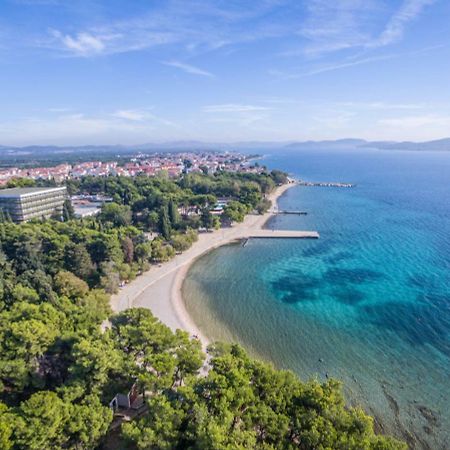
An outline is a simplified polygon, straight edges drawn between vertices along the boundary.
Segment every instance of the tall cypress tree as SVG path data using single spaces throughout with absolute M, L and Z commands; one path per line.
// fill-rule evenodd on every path
M 204 207 L 201 212 L 201 218 L 200 218 L 202 226 L 206 228 L 208 230 L 213 227 L 213 222 L 212 215 L 209 209 L 210 208 Z
M 168 206 L 169 212 L 169 218 L 172 226 L 175 227 L 179 224 L 180 220 L 180 217 L 176 203 L 175 203 L 172 198 L 169 203 L 169 208 Z
M 171 233 L 171 226 L 168 209 L 168 206 L 165 205 L 161 207 L 159 217 L 159 231 L 163 237 L 167 240 L 170 239 Z
M 73 207 L 71 201 L 67 199 L 68 200 L 65 200 L 63 207 L 63 211 L 62 213 L 63 217 L 63 221 L 66 222 L 74 218 L 75 216 L 74 208 Z

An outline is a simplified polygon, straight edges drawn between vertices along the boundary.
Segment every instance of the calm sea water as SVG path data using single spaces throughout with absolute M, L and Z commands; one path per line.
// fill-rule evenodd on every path
M 450 445 L 450 153 L 374 152 L 315 152 L 273 154 L 263 161 L 267 166 L 280 168 L 306 180 L 352 182 L 358 185 L 353 189 L 308 187 L 293 187 L 279 201 L 280 208 L 307 210 L 308 216 L 277 216 L 268 226 L 277 228 L 319 230 L 321 240 L 252 240 L 244 247 L 238 244 L 225 246 L 202 257 L 191 269 L 182 289 L 188 310 L 202 330 L 213 339 L 238 341 L 253 354 L 273 362 L 277 367 L 292 369 L 303 379 L 335 377 L 343 381 L 346 398 L 350 404 L 358 404 L 375 417 L 378 428 L 408 440 L 416 448 L 449 449 Z

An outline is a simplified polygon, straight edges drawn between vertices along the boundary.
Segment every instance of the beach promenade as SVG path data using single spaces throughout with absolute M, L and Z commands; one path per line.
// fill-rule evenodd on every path
M 319 238 L 317 232 L 267 230 L 263 228 L 268 219 L 274 214 L 271 210 L 263 215 L 247 215 L 244 221 L 231 227 L 200 234 L 197 242 L 193 244 L 191 248 L 169 261 L 158 266 L 152 266 L 150 270 L 140 276 L 120 290 L 118 294 L 111 296 L 111 307 L 115 313 L 131 307 L 143 307 L 151 309 L 152 313 L 173 330 L 180 328 L 198 336 L 205 346 L 208 341 L 197 328 L 186 311 L 181 295 L 181 288 L 183 280 L 190 266 L 197 258 L 211 250 L 236 240 L 250 238 L 275 237 L 277 233 L 279 237 L 292 238 Z M 296 185 L 292 183 L 277 188 L 268 196 L 275 208 L 277 199 L 288 189 Z

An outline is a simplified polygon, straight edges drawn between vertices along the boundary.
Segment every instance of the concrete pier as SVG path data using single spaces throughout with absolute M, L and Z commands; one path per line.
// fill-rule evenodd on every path
M 306 215 L 309 214 L 305 211 L 286 210 L 277 210 L 272 214 L 279 215 Z
M 356 185 L 351 183 L 329 182 L 312 182 L 302 181 L 300 180 L 297 184 L 301 186 L 318 187 L 327 187 L 348 188 L 352 188 L 356 186 Z
M 320 236 L 317 231 L 303 231 L 283 230 L 279 230 L 262 229 L 253 231 L 245 238 L 279 238 L 310 239 L 318 239 Z

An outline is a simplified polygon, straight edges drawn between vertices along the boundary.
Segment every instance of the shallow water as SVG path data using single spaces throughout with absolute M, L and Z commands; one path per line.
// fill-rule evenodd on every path
M 277 228 L 319 230 L 321 240 L 252 240 L 244 247 L 238 244 L 222 247 L 201 258 L 190 270 L 182 289 L 188 310 L 205 334 L 214 339 L 239 341 L 252 353 L 270 361 L 279 367 L 292 369 L 304 379 L 315 377 L 325 380 L 326 374 L 343 380 L 346 397 L 351 404 L 359 404 L 376 417 L 378 426 L 407 440 L 418 448 L 450 449 L 450 153 L 432 154 L 375 151 L 363 153 L 347 152 L 334 153 L 320 152 L 280 154 L 266 158 L 264 164 L 287 170 L 298 177 L 315 181 L 339 181 L 357 183 L 355 189 L 307 187 L 293 187 L 279 200 L 280 208 L 308 210 L 308 216 L 277 216 L 268 226 Z

